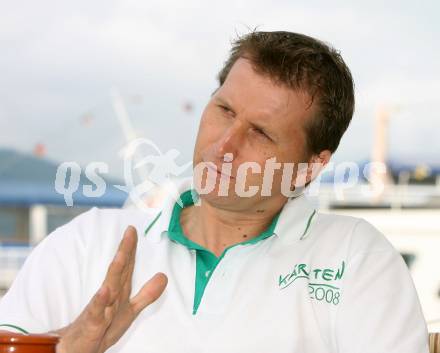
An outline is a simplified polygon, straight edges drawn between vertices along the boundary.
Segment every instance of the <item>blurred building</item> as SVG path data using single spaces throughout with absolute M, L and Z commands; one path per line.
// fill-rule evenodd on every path
M 78 215 L 94 206 L 101 207 L 122 207 L 128 195 L 113 186 L 121 182 L 104 178 L 107 186 L 104 194 L 99 197 L 86 197 L 82 192 L 84 185 L 94 184 L 81 173 L 77 191 L 72 195 L 73 201 L 73 207 L 67 207 L 63 195 L 55 191 L 55 180 L 58 164 L 42 157 L 23 154 L 13 150 L 4 149 L 0 151 L 0 295 L 7 289 L 33 246 L 58 227 L 68 222 Z

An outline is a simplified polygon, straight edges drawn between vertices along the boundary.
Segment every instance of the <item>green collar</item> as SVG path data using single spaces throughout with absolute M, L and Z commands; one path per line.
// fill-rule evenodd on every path
M 180 198 L 184 207 L 182 207 L 177 203 L 175 203 L 170 220 L 168 231 L 168 235 L 170 239 L 185 246 L 189 249 L 196 250 L 200 250 L 209 252 L 213 255 L 209 250 L 192 241 L 186 237 L 181 226 L 180 219 L 181 213 L 183 208 L 193 205 L 197 201 L 199 197 L 195 190 L 191 189 L 181 194 Z M 271 236 L 274 234 L 274 230 L 278 220 L 280 213 L 277 213 L 274 217 L 271 223 L 267 229 L 258 235 L 258 236 L 231 246 L 225 249 L 224 254 L 229 249 L 235 246 L 239 245 L 254 244 Z

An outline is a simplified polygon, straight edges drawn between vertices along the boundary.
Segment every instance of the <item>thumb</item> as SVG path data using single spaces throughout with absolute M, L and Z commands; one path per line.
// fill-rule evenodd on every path
M 167 286 L 168 280 L 167 276 L 160 272 L 154 275 L 151 279 L 147 281 L 139 291 L 130 301 L 134 312 L 136 316 L 146 307 L 158 299 L 162 294 Z

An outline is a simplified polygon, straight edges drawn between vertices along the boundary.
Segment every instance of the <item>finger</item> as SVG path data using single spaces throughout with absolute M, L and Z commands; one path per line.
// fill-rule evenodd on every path
M 166 275 L 162 273 L 157 273 L 148 281 L 147 281 L 137 294 L 132 298 L 131 303 L 133 311 L 136 316 L 146 307 L 158 299 L 166 288 L 168 281 L 168 279 Z
M 124 269 L 126 265 L 127 260 L 124 254 L 118 252 L 113 260 L 110 264 L 108 268 L 106 276 L 102 286 L 106 286 L 109 290 L 110 297 L 110 301 L 113 302 L 115 301 L 118 295 L 121 288 L 121 280 Z
M 130 256 L 134 255 L 137 243 L 137 232 L 136 228 L 130 225 L 126 228 L 123 237 L 119 245 L 118 251 L 121 251 Z
M 121 301 L 126 301 L 130 298 L 132 290 L 132 280 L 135 263 L 135 258 L 134 256 L 130 258 L 128 265 L 122 276 L 121 283 L 122 288 L 121 290 L 120 297 Z
M 134 227 L 130 227 L 128 231 L 133 233 L 132 237 L 134 242 L 130 244 L 131 248 L 129 250 L 128 254 L 127 265 L 124 270 L 121 280 L 122 287 L 122 291 L 121 295 L 124 300 L 128 299 L 131 293 L 132 279 L 135 263 L 136 252 L 137 246 L 137 232 Z
M 137 245 L 137 233 L 136 229 L 132 226 L 128 226 L 125 231 L 122 239 L 120 243 L 116 254 L 121 253 L 128 259 L 127 265 L 130 261 L 130 259 L 135 258 L 135 254 Z
M 129 226 L 125 232 L 123 237 L 120 243 L 117 251 L 115 256 L 108 269 L 103 285 L 107 286 L 110 291 L 111 301 L 115 301 L 122 287 L 124 279 L 124 275 L 126 277 L 131 260 L 134 256 L 134 250 L 136 249 L 137 237 L 136 231 L 134 227 Z

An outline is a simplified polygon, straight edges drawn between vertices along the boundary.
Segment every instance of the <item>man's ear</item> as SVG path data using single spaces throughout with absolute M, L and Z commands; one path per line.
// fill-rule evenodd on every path
M 309 163 L 316 163 L 320 164 L 324 167 L 327 165 L 331 158 L 332 154 L 333 153 L 329 150 L 324 150 L 317 154 L 313 154 L 310 159 Z
M 316 178 L 329 162 L 333 153 L 329 150 L 324 150 L 317 154 L 313 154 L 310 159 L 308 164 L 307 173 L 307 185 Z
M 291 191 L 302 190 L 310 184 L 319 174 L 325 167 L 328 163 L 332 155 L 332 153 L 328 150 L 324 150 L 317 154 L 313 154 L 307 162 L 300 163 L 297 170 L 296 177 L 292 180 Z

